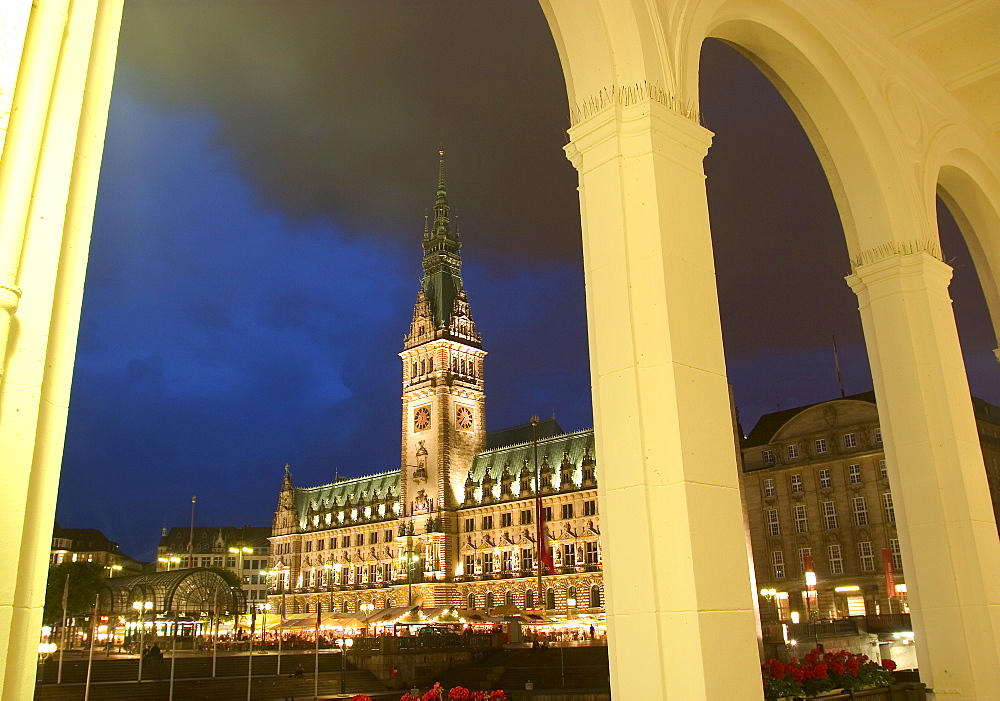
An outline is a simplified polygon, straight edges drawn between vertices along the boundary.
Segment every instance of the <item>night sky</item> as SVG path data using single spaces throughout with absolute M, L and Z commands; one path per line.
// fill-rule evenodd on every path
M 485 348 L 488 428 L 498 429 L 554 414 L 566 431 L 592 426 L 576 172 L 563 155 L 568 119 L 564 83 L 552 39 L 535 0 L 497 2 L 296 0 L 127 0 L 92 243 L 57 517 L 64 527 L 97 527 L 134 557 L 153 560 L 160 528 L 188 523 L 191 495 L 198 495 L 198 525 L 268 525 L 287 461 L 300 487 L 399 467 L 400 352 L 419 284 L 423 217 L 433 203 L 441 129 L 447 156 L 448 193 L 463 239 L 464 280 Z M 850 268 L 836 210 L 818 161 L 791 112 L 762 75 L 730 48 L 710 41 L 703 51 L 702 109 L 706 126 L 717 134 L 706 164 L 727 362 L 744 429 L 749 431 L 760 414 L 838 396 L 830 336 L 836 334 L 847 393 L 872 388 L 855 297 L 843 281 Z M 973 393 L 1000 404 L 990 323 L 968 254 L 951 218 L 941 209 L 942 244 L 955 273 L 952 291 Z

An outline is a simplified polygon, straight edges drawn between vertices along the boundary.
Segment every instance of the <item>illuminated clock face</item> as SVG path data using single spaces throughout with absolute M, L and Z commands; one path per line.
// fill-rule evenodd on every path
M 466 430 L 472 429 L 473 423 L 473 412 L 469 407 L 461 406 L 457 408 L 456 416 L 456 420 L 459 427 Z
M 414 426 L 416 430 L 424 430 L 430 427 L 431 417 L 429 407 L 418 407 L 414 412 Z

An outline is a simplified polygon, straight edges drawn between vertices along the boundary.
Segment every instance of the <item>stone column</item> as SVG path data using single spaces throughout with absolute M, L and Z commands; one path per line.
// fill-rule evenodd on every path
M 651 90 L 638 101 L 634 93 L 614 95 L 607 106 L 572 128 L 567 153 L 579 172 L 601 513 L 613 698 L 623 700 L 758 699 L 762 697 L 756 632 L 725 367 L 702 161 L 711 142 L 710 132 L 655 99 L 663 96 Z
M 926 250 L 926 245 L 888 245 L 871 255 L 846 279 L 858 297 L 875 387 L 912 614 L 922 681 L 933 687 L 937 699 L 997 699 L 1000 688 L 1000 548 L 972 406 L 949 294 L 951 268 Z
M 122 9 L 121 0 L 34 0 L 26 33 L 0 169 L 0 298 L 0 346 L 3 369 L 0 387 L 0 474 L 4 487 L 2 559 L 12 570 L 0 586 L 0 647 L 5 658 L 0 677 L 0 700 L 32 698 L 39 635 L 83 285 Z

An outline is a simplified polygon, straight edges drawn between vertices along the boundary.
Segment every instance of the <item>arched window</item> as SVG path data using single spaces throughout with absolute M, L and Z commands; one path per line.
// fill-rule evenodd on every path
M 491 591 L 486 594 L 486 610 L 488 611 L 494 608 L 494 595 Z
M 572 599 L 575 601 L 577 597 L 576 587 L 570 586 L 567 590 L 567 607 L 569 607 L 568 600 Z M 576 605 L 574 602 L 574 606 Z
M 507 591 L 505 597 L 505 604 L 508 606 L 513 606 L 515 602 L 514 599 L 514 595 L 512 591 Z
M 433 372 L 434 368 L 434 362 L 433 357 L 431 357 L 428 362 L 428 367 L 430 372 Z
M 347 613 L 348 611 L 348 605 L 346 601 L 344 601 L 341 606 L 342 610 L 342 613 Z
M 534 591 L 529 589 L 525 593 L 525 609 L 535 609 L 535 596 Z
M 417 365 L 416 361 L 413 361 L 412 366 L 412 371 L 411 376 L 416 378 L 417 374 Z
M 595 585 L 590 588 L 590 608 L 600 608 L 601 604 L 601 600 L 600 587 Z
M 551 588 L 546 590 L 546 610 L 554 610 L 556 607 L 556 603 L 555 590 Z
M 469 609 L 475 609 L 476 599 L 475 594 L 469 594 L 468 597 L 467 604 Z
M 421 370 L 421 374 L 425 374 L 426 372 L 426 361 L 427 360 L 423 359 L 420 362 Z
M 385 604 L 384 608 L 388 609 L 393 607 L 393 601 L 390 597 L 385 600 Z

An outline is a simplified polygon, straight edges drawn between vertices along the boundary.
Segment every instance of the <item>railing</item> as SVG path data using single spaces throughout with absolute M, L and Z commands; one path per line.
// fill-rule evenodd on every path
M 788 624 L 788 637 L 804 642 L 831 637 L 840 637 L 856 635 L 865 632 L 863 618 L 858 617 L 817 623 Z
M 910 614 L 906 613 L 891 614 L 867 615 L 864 618 L 866 628 L 869 633 L 880 634 L 907 632 L 913 631 Z

